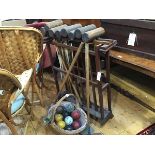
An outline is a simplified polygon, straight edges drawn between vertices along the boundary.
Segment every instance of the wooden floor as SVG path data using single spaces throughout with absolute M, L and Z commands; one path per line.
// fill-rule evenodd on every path
M 105 125 L 101 127 L 95 121 L 94 123 L 101 131 L 103 134 L 108 135 L 134 135 L 136 134 L 143 129 L 155 122 L 155 113 L 152 112 L 143 107 L 136 102 L 133 101 L 112 89 L 112 109 L 114 116 L 112 119 L 108 121 Z
M 114 116 L 113 118 L 108 121 L 105 125 L 101 126 L 95 121 L 91 119 L 91 125 L 95 130 L 96 133 L 101 133 L 105 135 L 134 135 L 136 134 L 143 129 L 152 124 L 155 123 L 155 113 L 152 112 L 143 107 L 136 102 L 131 100 L 112 89 L 112 109 Z M 28 117 L 28 120 L 24 127 L 22 128 L 17 127 L 18 131 L 19 134 L 38 135 L 38 134 L 45 135 L 51 135 L 58 134 L 49 126 L 46 127 L 42 122 L 37 120 L 36 118 L 30 119 L 29 118 L 24 110 L 23 109 L 21 116 Z M 49 104 L 53 101 L 56 94 L 55 87 L 54 83 L 53 85 L 50 78 L 48 78 L 46 82 L 47 85 L 49 89 L 50 90 L 44 89 L 44 101 L 46 105 L 51 105 Z M 0 134 L 4 134 L 1 131 L 0 132 Z

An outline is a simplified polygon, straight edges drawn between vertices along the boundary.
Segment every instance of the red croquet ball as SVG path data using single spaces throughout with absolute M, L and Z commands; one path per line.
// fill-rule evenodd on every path
M 71 114 L 72 118 L 75 120 L 79 119 L 81 115 L 79 110 L 74 110 Z
M 73 129 L 75 129 L 75 130 L 79 128 L 80 128 L 80 122 L 78 121 L 74 121 L 72 124 Z

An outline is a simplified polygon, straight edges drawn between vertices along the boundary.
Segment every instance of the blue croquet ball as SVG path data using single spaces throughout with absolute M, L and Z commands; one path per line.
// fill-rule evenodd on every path
M 65 130 L 69 130 L 69 131 L 73 130 L 73 127 L 71 125 L 67 125 L 65 128 Z
M 71 125 L 73 122 L 73 118 L 71 116 L 67 116 L 65 119 L 66 126 L 67 125 Z
M 62 115 L 63 115 L 64 119 L 65 118 L 68 116 L 70 116 L 70 113 L 69 113 L 65 111 L 64 111 Z
M 58 114 L 62 114 L 64 110 L 65 109 L 61 106 L 58 106 L 56 110 L 57 115 Z
M 73 111 L 74 111 L 75 107 L 71 102 L 65 102 L 64 101 L 63 106 L 65 110 L 66 111 L 70 113 Z

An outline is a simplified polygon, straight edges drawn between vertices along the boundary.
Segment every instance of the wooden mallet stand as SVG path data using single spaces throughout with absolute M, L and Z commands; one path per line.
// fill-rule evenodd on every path
M 61 68 L 54 66 L 52 68 L 54 74 L 54 78 L 58 94 L 65 90 L 76 95 L 79 101 L 81 106 L 85 111 L 89 112 L 92 118 L 99 121 L 102 126 L 107 120 L 113 116 L 111 106 L 111 98 L 110 75 L 110 55 L 109 57 L 110 49 L 116 45 L 117 41 L 108 39 L 100 39 L 96 40 L 100 35 L 104 33 L 104 28 L 98 28 L 89 32 L 83 34 L 84 36 L 82 37 L 83 41 L 75 40 L 75 39 L 71 41 L 67 38 L 62 38 L 58 41 L 52 39 L 52 43 L 58 47 L 58 53 L 62 60 L 62 64 L 63 68 Z M 107 91 L 107 108 L 105 108 L 104 97 L 102 92 Z M 103 67 L 102 69 L 101 61 L 104 62 L 105 75 L 102 71 Z M 47 41 L 48 46 L 50 46 L 51 40 L 46 38 L 45 42 Z M 87 48 L 89 56 L 85 57 L 85 48 Z M 64 76 L 60 81 L 60 74 Z M 53 56 L 49 53 L 50 57 Z M 88 94 L 88 88 L 90 89 Z M 89 106 L 87 105 L 89 101 Z M 104 58 L 104 61 L 101 60 Z M 49 50 L 50 52 L 50 47 Z M 87 68 L 86 66 L 87 63 Z M 89 68 L 88 66 L 89 63 Z
M 93 43 L 94 45 L 94 50 L 89 50 L 90 62 L 90 76 L 89 83 L 91 87 L 90 88 L 92 89 L 92 93 L 90 91 L 90 95 L 91 97 L 91 93 L 93 97 L 93 101 L 90 101 L 89 109 L 91 117 L 96 119 L 102 124 L 104 124 L 107 120 L 113 116 L 112 114 L 111 105 L 111 97 L 110 76 L 110 58 L 109 53 L 111 48 L 116 45 L 116 41 L 110 40 L 100 40 L 102 41 L 97 41 Z M 78 93 L 82 102 L 81 106 L 86 112 L 88 108 L 87 101 L 87 94 L 85 89 L 86 87 L 86 78 L 85 74 L 86 72 L 85 68 L 84 59 L 85 50 L 83 48 L 82 51 L 78 56 L 75 63 L 74 64 L 68 73 L 65 69 L 61 69 L 55 66 L 53 68 L 55 76 L 55 81 L 57 88 L 58 92 L 62 91 L 62 82 L 60 86 L 60 81 L 58 75 L 60 72 L 64 74 L 64 78 L 67 73 L 72 80 L 73 85 L 75 86 Z M 66 45 L 66 44 L 54 41 L 53 40 L 53 44 L 54 44 L 59 48 L 66 49 L 71 52 L 73 52 L 73 55 L 76 56 L 76 55 L 78 48 L 75 46 Z M 103 91 L 104 91 L 107 90 L 108 108 L 109 109 L 104 109 L 103 98 Z M 104 54 L 105 60 L 105 69 L 106 73 L 104 76 L 101 72 L 101 56 L 103 56 Z M 70 92 L 70 90 L 74 92 L 69 85 L 69 82 L 67 82 L 66 87 L 65 89 Z M 97 80 L 96 77 L 101 73 L 101 77 Z M 95 66 L 95 71 L 91 68 L 94 64 Z M 97 97 L 99 100 L 98 105 L 97 102 Z M 96 93 L 96 89 L 97 91 L 99 93 Z M 72 58 L 75 60 L 75 57 Z M 70 66 L 68 66 L 69 70 Z M 107 44 L 106 46 L 104 45 Z

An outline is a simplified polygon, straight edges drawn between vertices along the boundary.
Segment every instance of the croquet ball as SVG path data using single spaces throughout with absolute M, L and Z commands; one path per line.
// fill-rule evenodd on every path
M 68 101 L 72 103 L 76 103 L 76 100 L 74 96 L 70 96 L 67 98 L 67 102 Z
M 64 110 L 62 106 L 58 106 L 56 110 L 57 115 L 58 114 L 62 114 Z
M 75 106 L 70 102 L 64 102 L 63 105 L 64 109 L 68 112 L 71 113 L 73 110 L 74 112 Z
M 63 116 L 60 114 L 56 114 L 55 117 L 55 121 L 58 122 L 63 120 Z
M 79 110 L 74 110 L 71 114 L 72 118 L 75 120 L 79 119 L 81 115 Z
M 58 127 L 63 128 L 61 129 L 65 128 L 66 125 L 64 121 L 61 121 L 57 122 Z
M 72 124 L 73 129 L 75 129 L 75 130 L 79 128 L 81 127 L 79 126 L 81 126 L 79 121 L 74 121 Z
M 73 127 L 71 125 L 67 125 L 65 128 L 65 130 L 69 130 L 69 131 L 73 130 Z
M 73 122 L 73 118 L 71 116 L 67 116 L 65 119 L 66 126 L 67 125 L 71 125 Z
M 63 113 L 63 117 L 65 118 L 71 114 L 65 111 Z

